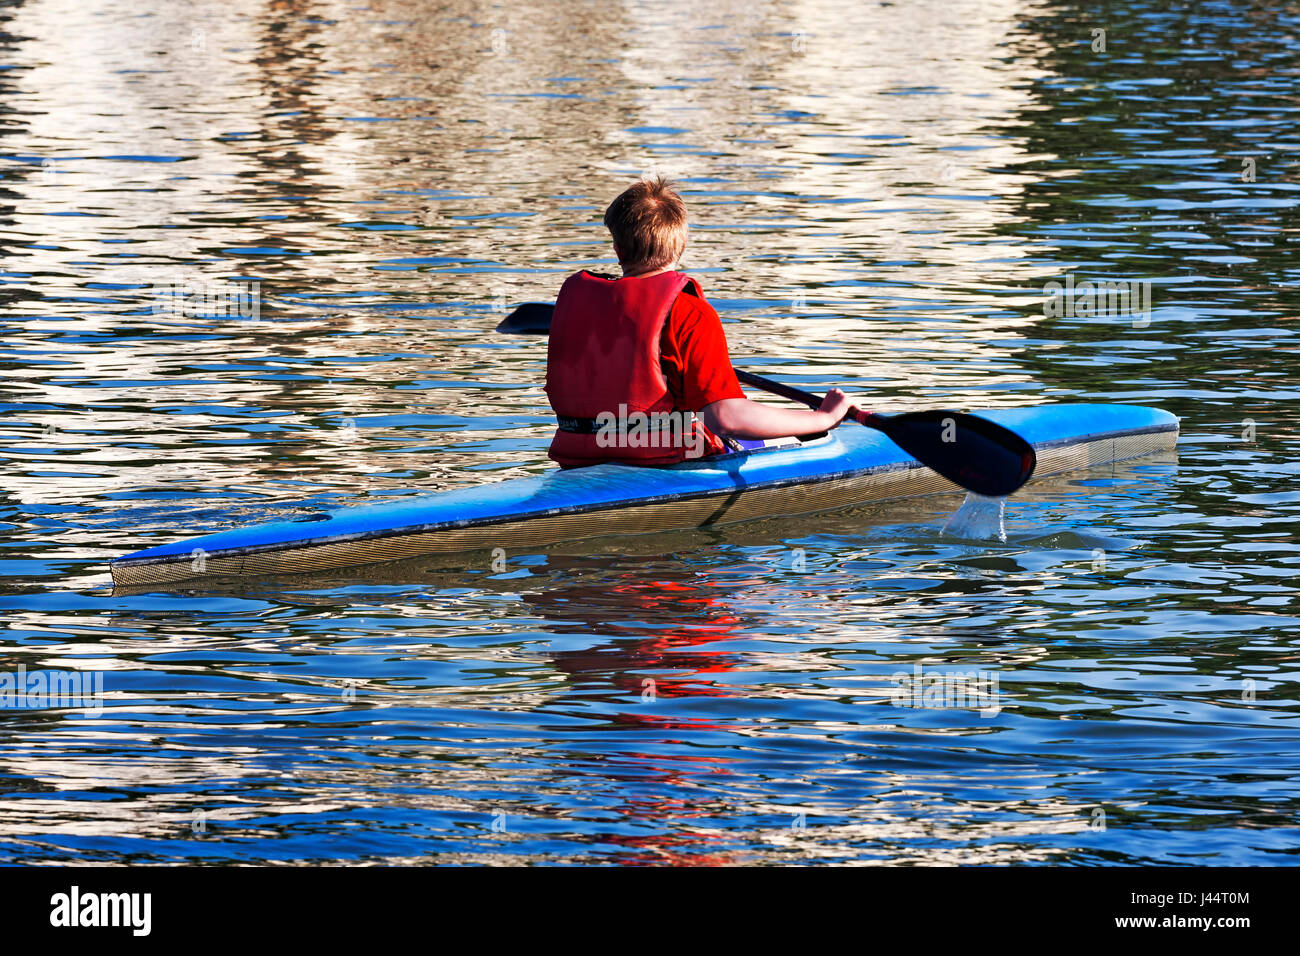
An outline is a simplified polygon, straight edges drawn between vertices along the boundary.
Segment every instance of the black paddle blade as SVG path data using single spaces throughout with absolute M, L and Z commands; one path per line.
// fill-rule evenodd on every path
M 1036 464 L 1036 454 L 1032 446 L 1013 431 L 977 416 L 953 411 L 929 410 L 890 416 L 871 416 L 871 425 L 881 430 L 904 451 L 945 478 L 974 493 L 988 497 L 1004 497 L 1019 489 L 1031 476 Z
M 519 306 L 498 324 L 496 331 L 502 333 L 548 335 L 555 305 L 547 303 L 526 303 Z

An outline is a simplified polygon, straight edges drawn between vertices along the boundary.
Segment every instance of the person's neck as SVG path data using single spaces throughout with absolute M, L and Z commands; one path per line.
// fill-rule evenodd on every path
M 641 270 L 636 267 L 632 267 L 622 266 L 623 277 L 647 277 L 671 271 L 670 267 L 663 267 L 652 269 L 647 269 Z

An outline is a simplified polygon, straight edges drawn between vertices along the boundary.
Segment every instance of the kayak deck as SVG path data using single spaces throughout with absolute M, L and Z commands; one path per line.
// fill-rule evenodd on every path
M 207 578 L 255 577 L 341 569 L 426 555 L 498 548 L 510 550 L 590 537 L 687 529 L 770 516 L 804 514 L 877 501 L 953 491 L 957 487 L 907 456 L 881 433 L 846 423 L 825 437 L 798 446 L 758 449 L 660 468 L 603 465 L 335 510 L 209 534 L 136 552 L 111 562 L 114 585 L 134 587 L 171 584 Z M 1121 405 L 1052 405 L 977 413 L 1020 434 L 1036 448 L 1038 478 L 1174 448 L 1178 432 L 1178 418 L 1163 410 Z

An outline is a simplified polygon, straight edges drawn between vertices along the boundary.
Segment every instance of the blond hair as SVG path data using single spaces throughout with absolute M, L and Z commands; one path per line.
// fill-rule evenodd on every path
M 642 180 L 625 190 L 607 208 L 603 220 L 613 239 L 623 266 L 659 269 L 671 266 L 681 258 L 687 243 L 687 216 L 684 202 L 671 184 L 660 175 L 652 179 Z

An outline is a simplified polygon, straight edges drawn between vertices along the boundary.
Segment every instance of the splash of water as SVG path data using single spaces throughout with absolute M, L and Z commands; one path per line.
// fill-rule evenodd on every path
M 969 540 L 982 540 L 995 538 L 1004 543 L 1007 539 L 1004 520 L 1006 497 L 989 498 L 969 492 L 959 510 L 945 523 L 943 535 Z

